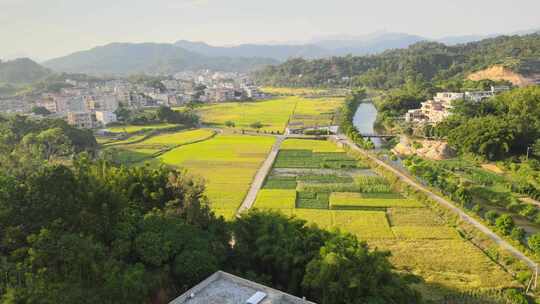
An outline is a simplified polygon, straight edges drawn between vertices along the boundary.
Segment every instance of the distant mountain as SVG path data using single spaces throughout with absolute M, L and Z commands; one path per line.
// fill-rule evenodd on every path
M 331 58 L 318 60 L 292 59 L 280 65 L 267 67 L 254 73 L 254 77 L 260 84 L 279 86 L 316 87 L 329 84 L 340 85 L 350 85 L 349 77 L 353 76 L 356 84 L 377 89 L 389 89 L 398 87 L 411 79 L 442 82 L 446 80 L 455 81 L 459 79 L 465 79 L 470 74 L 496 66 L 500 68 L 476 75 L 480 78 L 488 74 L 494 75 L 497 70 L 502 74 L 506 71 L 511 71 L 535 81 L 540 75 L 540 34 L 500 36 L 479 41 L 449 46 L 438 42 L 428 41 L 422 41 L 402 49 L 389 50 L 376 55 L 364 56 L 339 56 Z
M 358 55 L 364 55 L 378 53 L 391 49 L 395 49 L 406 48 L 411 45 L 420 41 L 430 40 L 424 37 L 402 33 L 396 33 L 383 31 L 359 36 L 331 36 L 314 39 L 311 43 L 321 48 L 325 49 L 334 56 L 347 55 L 347 54 Z
M 184 70 L 207 69 L 214 69 L 228 71 L 249 71 L 270 64 L 276 63 L 275 60 L 264 58 L 247 58 L 237 57 L 233 58 L 221 56 L 212 57 L 191 51 L 169 44 L 147 43 L 113 43 L 43 62 L 45 66 L 59 72 L 78 73 L 85 73 L 95 75 L 124 75 L 136 73 L 174 73 Z
M 291 58 L 303 57 L 304 58 L 317 58 L 331 55 L 328 51 L 317 46 L 308 44 L 302 45 L 290 45 L 242 44 L 237 46 L 225 47 L 212 46 L 203 42 L 194 42 L 183 40 L 175 42 L 175 45 L 184 49 L 201 54 L 214 57 L 218 56 L 235 57 L 257 57 L 270 58 L 281 61 Z
M 22 58 L 4 62 L 0 61 L 0 83 L 15 84 L 17 85 L 22 84 L 27 84 L 35 82 L 43 79 L 50 75 L 51 71 L 42 66 L 28 58 Z

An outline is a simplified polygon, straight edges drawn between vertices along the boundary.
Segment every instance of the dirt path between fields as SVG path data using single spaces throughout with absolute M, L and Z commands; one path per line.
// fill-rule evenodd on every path
M 277 136 L 276 141 L 267 157 L 257 172 L 252 182 L 249 190 L 243 202 L 237 212 L 237 216 L 251 208 L 255 202 L 258 193 L 262 187 L 266 177 L 269 173 L 272 168 L 281 146 L 281 145 L 286 138 L 286 136 Z

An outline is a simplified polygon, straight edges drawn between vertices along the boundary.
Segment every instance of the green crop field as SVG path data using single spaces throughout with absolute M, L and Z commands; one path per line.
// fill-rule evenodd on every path
M 423 207 L 423 205 L 417 201 L 401 198 L 385 198 L 386 194 L 379 198 L 371 194 L 370 197 L 365 197 L 363 193 L 340 192 L 335 192 L 330 195 L 329 202 L 331 209 L 352 209 L 365 207 L 378 208 L 403 207 L 414 208 Z
M 258 194 L 255 204 L 255 208 L 266 209 L 286 209 L 291 210 L 295 208 L 296 196 L 296 190 L 270 189 L 262 189 Z
M 196 130 L 184 131 L 159 135 L 150 138 L 141 142 L 130 144 L 130 142 L 118 141 L 115 146 L 111 148 L 115 151 L 115 159 L 122 163 L 133 163 L 142 161 L 160 152 L 177 146 L 191 143 L 210 138 L 216 133 L 212 130 L 206 129 L 198 129 Z M 117 144 L 122 143 L 121 146 Z
M 392 228 L 392 230 L 396 236 L 396 237 L 406 239 L 458 239 L 459 235 L 455 229 L 449 227 L 441 226 L 437 227 L 431 226 L 397 226 Z
M 516 286 L 513 278 L 470 242 L 462 238 L 458 232 L 430 209 L 417 201 L 409 199 L 394 191 L 388 181 L 382 177 L 362 174 L 345 176 L 342 172 L 346 171 L 338 166 L 322 169 L 325 157 L 312 157 L 317 154 L 327 155 L 331 153 L 339 156 L 339 160 L 349 164 L 353 160 L 333 143 L 326 141 L 291 139 L 285 141 L 274 165 L 274 169 L 265 182 L 260 199 L 265 201 L 269 198 L 265 191 L 282 191 L 290 193 L 288 199 L 279 205 L 285 209 L 280 209 L 285 215 L 291 215 L 326 229 L 338 229 L 350 232 L 369 243 L 371 247 L 391 251 L 391 261 L 398 270 L 413 272 L 423 278 L 423 282 L 417 286 L 427 298 L 438 304 L 445 295 L 457 291 L 466 292 L 480 288 L 496 288 Z M 292 194 L 296 189 L 296 205 L 291 210 Z M 257 206 L 264 210 L 268 204 L 272 206 L 269 201 Z
M 294 112 L 289 122 L 293 125 L 301 124 L 305 127 L 325 126 L 338 124 L 337 121 L 337 111 L 343 106 L 344 98 L 323 98 L 319 99 L 300 99 L 297 104 Z
M 316 140 L 294 139 L 288 139 L 282 144 L 281 149 L 284 150 L 309 150 L 314 153 L 321 152 L 344 152 L 343 148 L 339 148 L 336 144 L 326 140 Z
M 144 125 L 141 126 L 137 125 L 130 125 L 122 126 L 108 127 L 107 130 L 114 133 L 133 133 L 137 132 L 155 130 L 169 128 L 176 127 L 180 125 L 174 124 L 170 124 L 162 123 L 164 124 Z
M 198 143 L 179 147 L 168 152 L 159 157 L 164 163 L 185 168 L 191 173 L 202 177 L 206 182 L 207 190 L 206 192 L 210 200 L 212 209 L 218 214 L 228 218 L 232 218 L 243 199 L 256 172 L 264 160 L 275 140 L 273 137 L 232 135 L 218 135 L 212 139 Z
M 284 132 L 288 122 L 295 123 L 303 123 L 306 125 L 330 125 L 335 119 L 337 110 L 343 105 L 343 98 L 325 98 L 309 99 L 296 96 L 292 96 L 264 101 L 252 102 L 229 102 L 207 105 L 198 108 L 197 112 L 202 118 L 203 123 L 224 127 L 227 121 L 234 122 L 236 129 L 254 130 L 251 124 L 259 121 L 262 125 L 261 131 L 272 132 Z
M 202 121 L 207 124 L 211 124 L 223 127 L 225 126 L 225 122 L 230 121 L 234 122 L 237 129 L 253 129 L 250 125 L 256 122 L 261 122 L 263 126 L 260 131 L 275 132 L 284 132 L 288 121 L 294 110 L 296 103 L 302 98 L 296 97 L 287 97 L 285 98 L 255 102 L 231 102 L 207 105 L 197 109 L 197 113 L 202 117 Z

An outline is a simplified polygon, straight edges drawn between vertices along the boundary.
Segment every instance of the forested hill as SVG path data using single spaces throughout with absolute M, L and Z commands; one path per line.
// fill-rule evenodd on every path
M 265 58 L 245 58 L 211 57 L 177 47 L 170 44 L 146 43 L 114 43 L 94 48 L 89 50 L 78 52 L 62 57 L 46 61 L 43 65 L 58 72 L 77 73 L 82 73 L 96 75 L 125 75 L 139 73 L 174 73 L 185 70 L 212 69 L 230 71 L 249 71 L 262 66 L 276 63 L 277 61 Z
M 304 86 L 349 85 L 348 77 L 353 76 L 357 85 L 362 85 L 374 88 L 385 89 L 402 85 L 408 79 L 420 81 L 444 82 L 453 79 L 461 79 L 468 73 L 489 67 L 495 64 L 501 64 L 515 71 L 530 75 L 540 72 L 540 33 L 521 36 L 501 36 L 470 43 L 450 46 L 434 42 L 419 42 L 405 49 L 390 50 L 377 55 L 367 56 L 348 56 L 314 60 L 292 59 L 282 64 L 275 66 L 269 66 L 255 73 L 256 79 L 263 84 L 279 86 Z
M 0 83 L 15 84 L 28 84 L 43 79 L 51 74 L 51 71 L 43 67 L 30 59 L 26 58 L 23 58 L 14 60 L 2 62 L 0 60 Z

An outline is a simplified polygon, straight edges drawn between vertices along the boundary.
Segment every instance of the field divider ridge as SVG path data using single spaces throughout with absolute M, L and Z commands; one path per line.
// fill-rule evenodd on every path
M 286 136 L 277 136 L 276 141 L 272 147 L 267 157 L 257 172 L 250 186 L 250 188 L 238 210 L 236 216 L 238 217 L 244 212 L 252 208 L 254 204 L 259 191 L 262 187 L 267 176 L 272 168 L 275 161 L 279 152 L 281 145 L 286 138 Z

